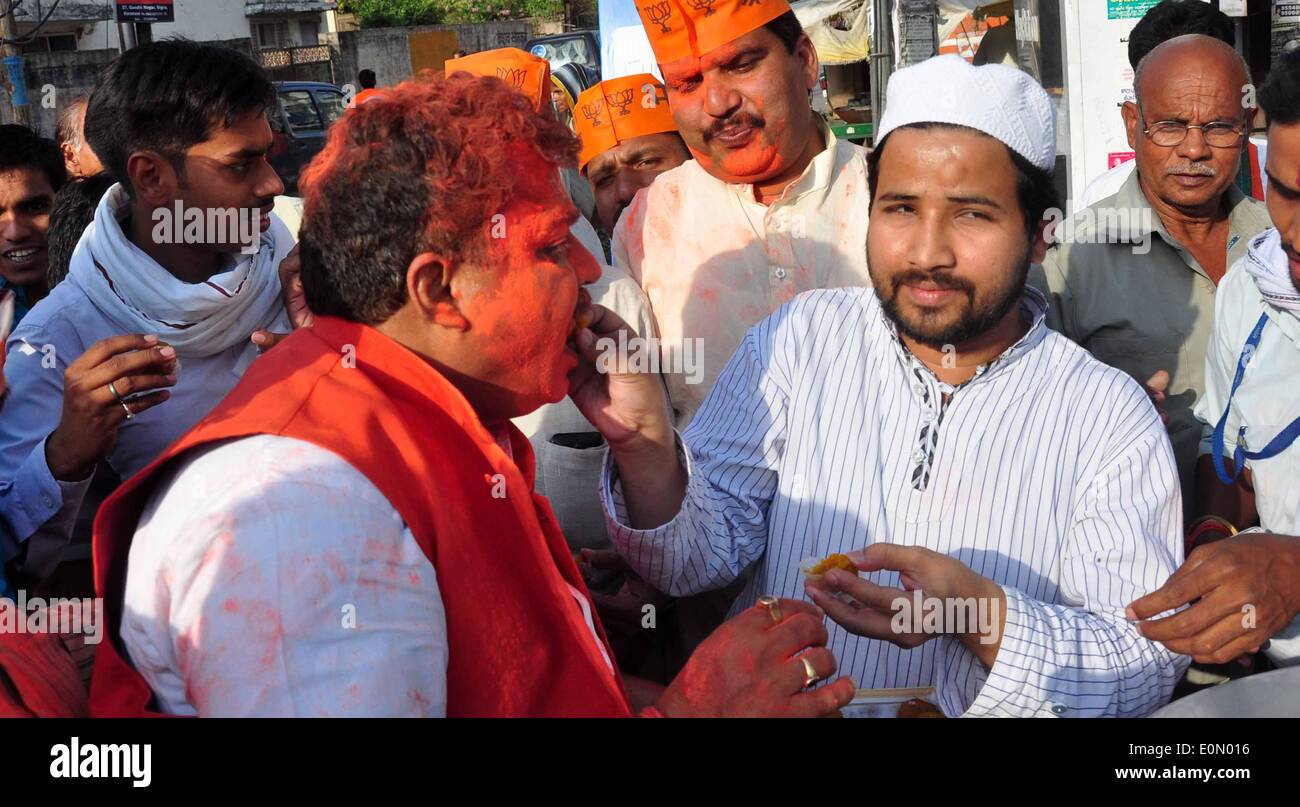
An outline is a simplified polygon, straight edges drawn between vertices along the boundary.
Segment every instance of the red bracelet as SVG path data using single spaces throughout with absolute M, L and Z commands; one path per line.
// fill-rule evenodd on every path
M 1238 531 L 1234 525 L 1224 519 L 1214 516 L 1206 516 L 1194 521 L 1185 537 L 1185 557 L 1191 554 L 1195 548 L 1235 535 Z

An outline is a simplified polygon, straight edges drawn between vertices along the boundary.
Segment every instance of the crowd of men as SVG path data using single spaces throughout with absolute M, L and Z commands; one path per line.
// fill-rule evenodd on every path
M 1138 24 L 1129 43 L 1136 97 L 1121 108 L 1135 160 L 1092 183 L 1090 205 L 1061 221 L 1054 101 L 1027 72 L 943 55 L 893 73 L 870 150 L 837 138 L 810 104 L 819 58 L 786 0 L 723 0 L 705 9 L 673 2 L 640 9 L 661 72 L 599 81 L 511 48 L 455 56 L 442 73 L 379 87 L 373 72 L 289 197 L 269 162 L 276 90 L 260 67 L 239 51 L 174 39 L 129 49 L 61 115 L 56 143 L 20 126 L 0 126 L 0 332 L 7 332 L 0 395 L 0 598 L 50 578 L 93 523 L 94 595 L 104 599 L 104 635 L 79 701 L 74 656 L 0 634 L 0 711 L 111 715 L 826 715 L 863 689 L 926 687 L 947 716 L 1144 716 L 1185 691 L 1300 660 L 1300 48 L 1283 55 L 1257 91 L 1225 17 L 1208 3 L 1162 0 Z M 1266 127 L 1266 204 L 1237 189 L 1238 170 L 1255 128 Z M 980 619 L 898 619 L 920 599 L 976 604 Z M 837 554 L 850 564 L 809 575 L 809 564 Z

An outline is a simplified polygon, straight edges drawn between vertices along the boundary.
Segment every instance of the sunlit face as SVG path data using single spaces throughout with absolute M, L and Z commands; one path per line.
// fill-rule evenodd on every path
M 591 159 L 585 170 L 595 198 L 599 224 L 604 233 L 611 234 L 619 217 L 641 188 L 647 187 L 658 175 L 685 162 L 690 156 L 679 136 L 671 131 L 630 138 Z
M 758 183 L 780 175 L 800 158 L 814 132 L 808 94 L 817 81 L 818 61 L 810 41 L 803 36 L 792 55 L 776 35 L 761 27 L 698 58 L 686 58 L 661 65 L 668 98 L 678 128 L 692 155 L 709 174 L 731 183 Z
M 13 285 L 26 286 L 44 282 L 48 261 L 48 254 L 46 237 L 55 193 L 43 171 L 38 168 L 23 167 L 0 171 L 0 276 Z
M 1246 124 L 1242 87 L 1246 80 L 1240 69 L 1211 50 L 1206 58 L 1197 58 L 1195 50 L 1185 49 L 1179 53 L 1148 63 L 1141 77 L 1140 104 L 1126 103 L 1123 110 L 1129 143 L 1136 153 L 1137 167 L 1145 188 L 1168 204 L 1187 209 L 1197 209 L 1216 202 L 1235 180 L 1245 138 L 1236 147 L 1212 147 L 1205 140 L 1200 129 L 1189 129 L 1185 138 L 1177 146 L 1158 146 L 1143 130 L 1160 121 L 1176 121 L 1192 125 L 1203 125 L 1215 122 L 1231 123 L 1244 131 Z
M 1273 123 L 1269 126 L 1267 156 L 1265 169 L 1268 175 L 1267 204 L 1272 223 L 1279 233 L 1284 251 L 1288 257 L 1291 281 L 1300 294 L 1300 253 L 1297 249 L 1300 244 L 1300 122 L 1288 124 Z
M 267 159 L 273 136 L 266 114 L 258 111 L 237 119 L 231 127 L 217 129 L 211 138 L 188 149 L 184 156 L 184 175 L 177 178 L 174 194 L 186 207 L 204 210 L 257 209 L 261 212 L 260 229 L 264 232 L 270 225 L 269 217 L 276 197 L 284 192 L 284 186 Z M 236 252 L 243 247 L 235 237 L 227 243 L 208 245 L 218 252 Z
M 1017 173 L 1005 144 L 972 130 L 947 128 L 902 129 L 891 132 L 883 145 L 867 241 L 869 273 L 886 312 L 904 335 L 937 349 L 960 345 L 998 324 L 1021 297 L 1032 254 L 1017 193 Z
M 473 374 L 497 389 L 496 410 L 515 417 L 564 398 L 568 389 L 568 374 L 578 365 L 578 355 L 570 342 L 578 311 L 591 305 L 589 296 L 579 288 L 600 278 L 599 263 L 569 231 L 579 214 L 566 193 L 556 168 L 531 149 L 519 151 L 518 165 L 520 181 L 514 197 L 501 212 L 502 218 L 488 224 L 487 244 L 481 265 L 468 267 L 452 290 L 469 325 L 467 334 L 479 366 Z

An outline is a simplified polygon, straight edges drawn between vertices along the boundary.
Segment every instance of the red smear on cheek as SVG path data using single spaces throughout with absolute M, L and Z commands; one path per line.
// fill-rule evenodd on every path
M 565 393 L 567 373 L 576 365 L 576 358 L 562 352 L 572 326 L 579 285 L 578 275 L 595 275 L 594 261 L 564 227 L 563 235 L 569 239 L 569 260 L 576 272 L 565 271 L 539 252 L 557 240 L 556 212 L 572 206 L 562 188 L 556 169 L 533 154 L 520 158 L 521 181 L 516 197 L 503 211 L 506 237 L 489 239 L 486 266 L 490 274 L 475 300 L 467 301 L 472 329 L 481 331 L 483 356 L 510 385 L 501 384 L 502 406 L 523 415 L 548 398 L 557 398 Z

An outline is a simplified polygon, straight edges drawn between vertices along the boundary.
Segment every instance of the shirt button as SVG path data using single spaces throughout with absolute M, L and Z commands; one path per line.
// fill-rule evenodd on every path
M 1068 711 L 1067 707 L 1061 704 L 1053 704 L 1051 707 L 1051 711 L 1058 716 L 1063 715 Z
M 787 273 L 785 269 L 779 266 L 775 271 L 775 275 L 778 280 L 785 280 Z
M 52 498 L 48 495 L 42 494 L 41 500 L 43 505 L 48 508 L 53 507 L 54 504 Z
M 919 464 L 923 462 L 926 458 L 926 454 L 922 449 L 917 449 L 913 455 L 913 459 L 915 463 Z

